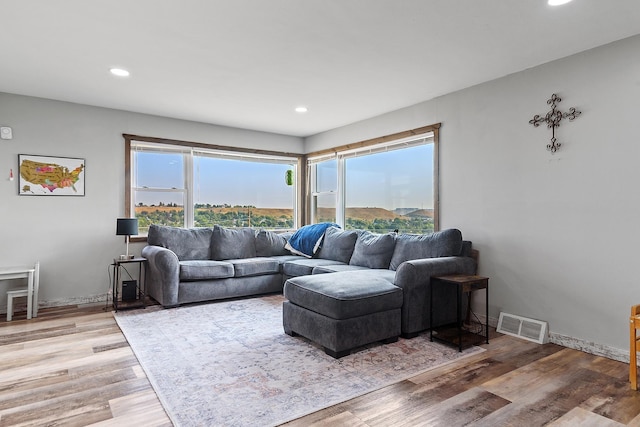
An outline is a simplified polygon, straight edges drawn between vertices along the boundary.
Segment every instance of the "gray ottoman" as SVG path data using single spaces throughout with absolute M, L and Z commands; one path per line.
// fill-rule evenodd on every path
M 288 279 L 284 286 L 284 296 L 288 299 L 283 306 L 283 324 L 285 333 L 292 336 L 299 334 L 321 345 L 326 353 L 335 358 L 346 356 L 355 348 L 378 341 L 396 342 L 401 332 L 401 308 L 403 301 L 403 291 L 386 280 L 368 272 L 353 271 L 303 276 Z

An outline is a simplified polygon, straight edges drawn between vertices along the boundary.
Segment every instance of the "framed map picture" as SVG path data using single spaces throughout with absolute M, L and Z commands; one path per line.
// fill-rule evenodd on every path
M 19 154 L 19 195 L 64 196 L 85 196 L 85 160 L 77 158 L 56 157 L 27 155 Z

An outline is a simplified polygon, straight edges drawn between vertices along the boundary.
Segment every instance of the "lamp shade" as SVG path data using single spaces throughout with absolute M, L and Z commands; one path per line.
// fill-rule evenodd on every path
M 129 236 L 138 234 L 138 218 L 117 218 L 117 224 L 116 235 L 122 235 Z

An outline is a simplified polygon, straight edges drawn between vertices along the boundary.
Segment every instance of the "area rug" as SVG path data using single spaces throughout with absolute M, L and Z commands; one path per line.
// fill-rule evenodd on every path
M 241 299 L 168 309 L 156 307 L 115 313 L 116 321 L 127 339 L 170 418 L 175 426 L 261 426 L 276 425 L 381 388 L 441 365 L 482 350 L 476 346 L 460 353 L 453 347 L 430 342 L 427 334 L 390 344 L 376 344 L 337 360 L 325 354 L 321 348 L 305 339 L 284 334 L 282 324 L 282 295 L 272 295 L 264 297 Z

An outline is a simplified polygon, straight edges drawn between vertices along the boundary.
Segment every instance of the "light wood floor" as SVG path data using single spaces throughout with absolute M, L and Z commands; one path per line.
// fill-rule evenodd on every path
M 291 422 L 286 426 L 405 426 L 428 425 L 453 427 L 464 425 L 497 426 L 612 426 L 625 425 L 640 426 L 640 393 L 630 390 L 628 382 L 628 365 L 550 344 L 542 346 L 511 337 L 495 335 L 484 352 Z M 162 426 L 171 424 L 141 368 L 110 313 L 99 306 L 42 309 L 37 319 L 27 321 L 19 313 L 11 323 L 0 319 L 0 426 L 79 426 L 83 425 Z

